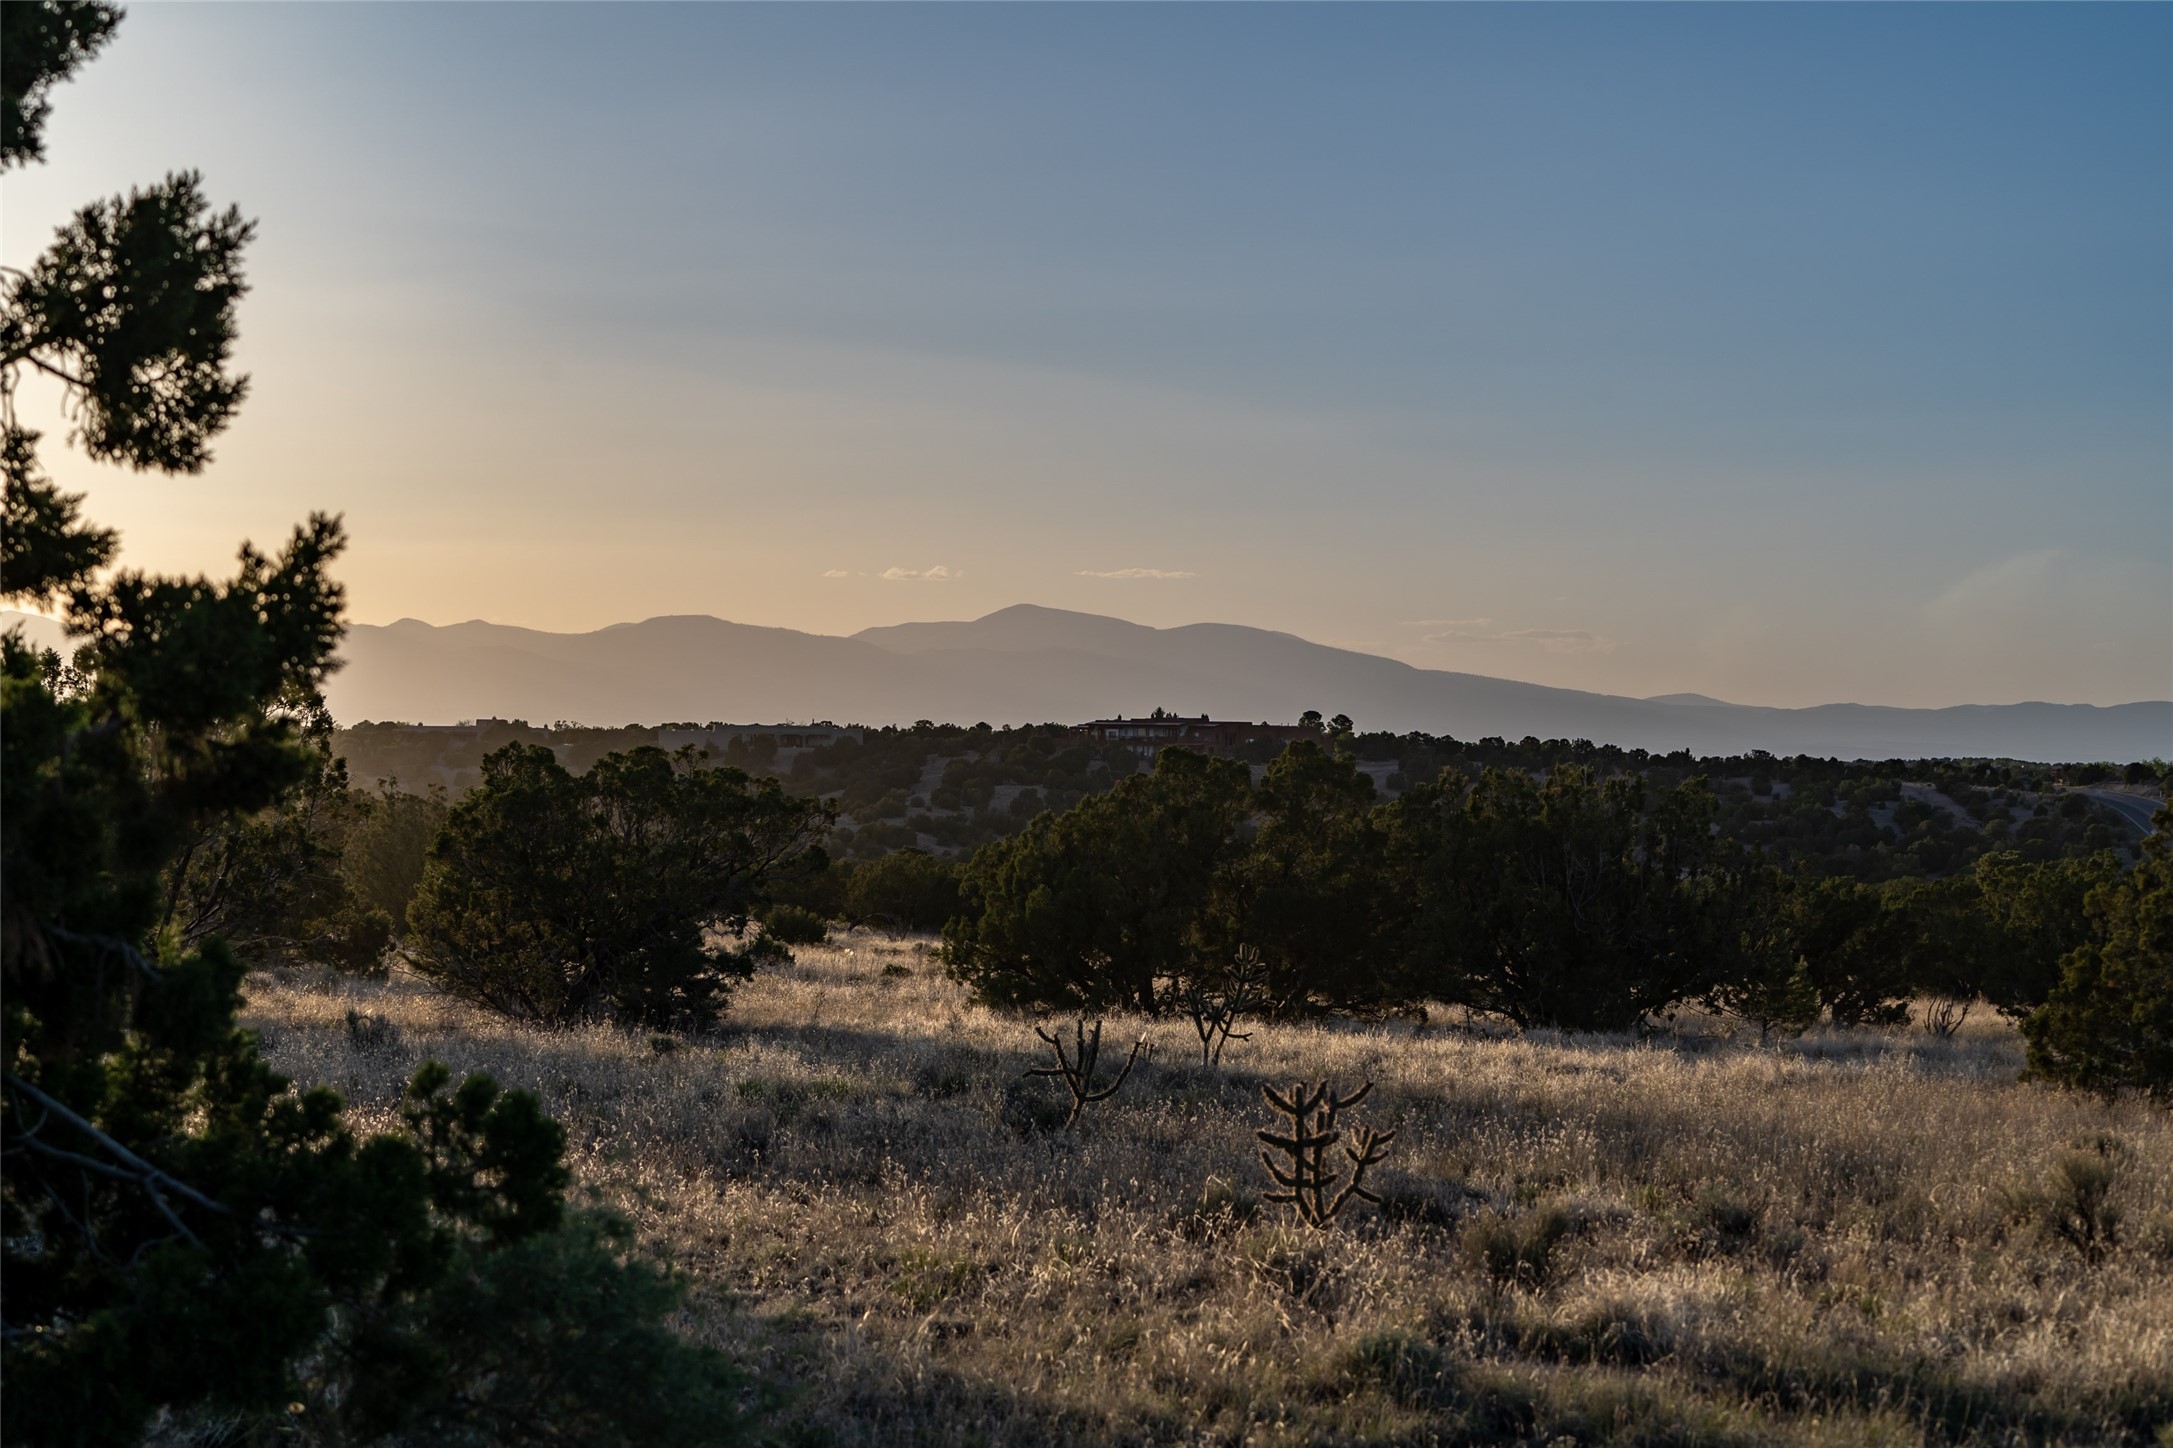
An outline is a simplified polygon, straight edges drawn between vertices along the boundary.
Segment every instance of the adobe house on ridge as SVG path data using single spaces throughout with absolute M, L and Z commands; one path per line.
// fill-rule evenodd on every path
M 1196 718 L 1172 716 L 1127 719 L 1122 716 L 1077 725 L 1076 730 L 1102 743 L 1120 744 L 1147 758 L 1164 747 L 1179 746 L 1210 754 L 1231 754 L 1247 744 L 1263 741 L 1284 744 L 1305 739 L 1322 740 L 1322 731 L 1306 725 L 1280 725 L 1242 721 L 1217 721 L 1204 714 Z

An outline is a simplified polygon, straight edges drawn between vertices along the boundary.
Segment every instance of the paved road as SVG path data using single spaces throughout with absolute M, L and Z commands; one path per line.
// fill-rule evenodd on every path
M 2107 806 L 2136 829 L 2141 836 L 2153 834 L 2152 817 L 2159 803 L 2147 797 L 2115 791 L 2084 788 L 2073 791 L 2097 803 Z

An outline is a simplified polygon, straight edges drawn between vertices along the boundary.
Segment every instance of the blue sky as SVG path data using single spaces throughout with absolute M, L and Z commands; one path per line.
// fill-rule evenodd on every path
M 1504 6 L 958 7 L 138 5 L 111 50 L 58 95 L 46 167 L 9 174 L 0 242 L 18 265 L 74 204 L 185 165 L 262 222 L 242 331 L 256 394 L 205 478 L 178 482 L 67 468 L 144 564 L 205 570 L 314 505 L 347 512 L 354 614 L 584 628 L 671 611 L 831 631 L 1036 602 L 1171 624 L 1211 618 L 1261 624 L 1437 666 L 1631 694 L 1694 690 L 1754 703 L 2114 700 L 2173 696 L 2173 10 L 2164 6 Z

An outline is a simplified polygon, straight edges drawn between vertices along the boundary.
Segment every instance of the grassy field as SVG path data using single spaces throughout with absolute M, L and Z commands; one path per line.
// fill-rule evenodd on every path
M 567 1124 L 580 1178 L 692 1281 L 685 1329 L 722 1345 L 785 1389 L 777 1430 L 786 1442 L 861 1444 L 1736 1443 L 2173 1444 L 2173 1118 L 2018 1084 L 2020 1043 L 1997 1018 L 1972 1019 L 1958 1035 L 1836 1031 L 1763 1048 L 1702 1022 L 1661 1040 L 1494 1035 L 1445 1024 L 1263 1026 L 1208 1071 L 1187 1023 L 1111 1021 L 1112 1042 L 1147 1033 L 1154 1049 L 1119 1093 L 1064 1131 L 1056 1083 L 1021 1078 L 1045 1053 L 1026 1019 L 975 1008 L 913 942 L 854 936 L 848 948 L 810 949 L 742 989 L 720 1037 L 679 1044 L 607 1029 L 542 1034 L 471 1012 L 415 982 L 257 977 L 247 1017 L 281 1071 L 342 1090 L 366 1121 L 389 1121 L 400 1083 L 426 1057 L 536 1091 Z M 1373 1182 L 1385 1197 L 1315 1231 L 1269 1203 L 1253 1131 L 1275 1124 L 1258 1088 L 1315 1077 L 1378 1087 L 1348 1119 L 1398 1133 Z M 2122 1217 L 2113 1246 L 2079 1246 L 2075 1180 L 2109 1180 L 2105 1202 Z M 383 1041 L 357 1044 L 349 1010 L 389 1021 Z

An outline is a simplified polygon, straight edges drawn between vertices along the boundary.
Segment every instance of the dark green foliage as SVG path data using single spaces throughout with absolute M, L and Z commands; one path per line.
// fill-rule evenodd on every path
M 911 848 L 854 864 L 843 889 L 843 918 L 855 925 L 873 925 L 896 930 L 940 931 L 959 910 L 960 872 L 959 863 Z
M 945 946 L 953 971 L 992 1003 L 1188 1012 L 1198 1025 L 1240 943 L 1257 950 L 1269 1009 L 1387 1011 L 1434 999 L 1504 1016 L 1522 1026 L 1632 1029 L 1693 998 L 1752 1022 L 1763 1037 L 1800 1032 L 1826 1015 L 1837 1025 L 1897 1023 L 1925 996 L 1928 1027 L 1951 1032 L 1980 1000 L 2018 1016 L 2044 1003 L 2062 962 L 2086 936 L 2082 900 L 2120 877 L 2121 855 L 1975 851 L 1961 872 L 1881 882 L 1779 869 L 1773 855 L 1717 827 L 1753 785 L 1781 800 L 1780 775 L 1793 774 L 1807 794 L 1830 785 L 1813 761 L 1751 758 L 1752 778 L 1712 790 L 1684 756 L 1630 758 L 1618 774 L 1564 761 L 1540 779 L 1519 769 L 1448 770 L 1383 805 L 1349 759 L 1302 741 L 1275 758 L 1257 789 L 1245 789 L 1232 763 L 1165 749 L 1152 776 L 1131 778 L 974 855 Z M 1928 770 L 1969 807 L 1994 810 L 2002 797 L 1968 780 L 2044 784 L 2015 770 L 1969 772 Z M 1480 743 L 1471 754 L 1622 756 L 1587 745 Z M 1898 809 L 1900 765 L 1887 763 L 1856 793 Z M 1353 751 L 1424 753 L 1414 741 L 1364 736 Z
M 1891 1024 L 1904 1018 L 1911 984 L 1897 965 L 1904 951 L 1906 922 L 1878 888 L 1839 877 L 1795 880 L 1782 904 L 1799 959 L 1820 1001 L 1836 1025 Z
M 1580 766 L 1563 766 L 1542 783 L 1520 773 L 1489 769 L 1460 801 L 1456 781 L 1414 792 L 1403 801 L 1396 846 L 1415 881 L 1414 953 L 1431 968 L 1422 992 L 1504 1015 L 1518 1024 L 1620 1030 L 1709 986 L 1722 975 L 1736 943 L 1731 937 L 1734 877 L 1719 857 L 1709 829 L 1714 802 L 1701 781 L 1691 780 L 1667 792 L 1648 814 L 1642 778 L 1622 774 L 1603 780 Z
M 365 975 L 380 972 L 395 917 L 352 892 L 342 862 L 372 812 L 372 802 L 348 789 L 344 766 L 329 753 L 330 720 L 319 707 L 302 712 L 297 723 L 312 764 L 300 786 L 274 805 L 249 814 L 217 818 L 193 832 L 168 875 L 166 907 L 160 930 L 183 949 L 219 936 L 256 964 L 328 964 Z
M 659 1325 L 681 1298 L 677 1283 L 633 1257 L 629 1229 L 609 1218 L 581 1214 L 553 1233 L 531 1235 L 496 1251 L 463 1253 L 442 1285 L 403 1324 L 392 1369 L 352 1373 L 353 1414 L 364 1434 L 375 1428 L 399 1431 L 408 1441 L 454 1444 L 575 1442 L 600 1445 L 725 1444 L 749 1437 L 739 1401 L 746 1381 L 715 1352 L 689 1344 Z
M 2067 957 L 2060 981 L 2044 1004 L 2023 1021 L 2031 1073 L 2040 1078 L 2107 1094 L 2131 1088 L 2161 1102 L 2173 1102 L 2173 808 L 2161 809 L 2154 820 L 2156 831 L 2143 845 L 2143 860 L 2128 876 L 2098 884 L 2086 899 L 2092 937 Z
M 2114 852 L 2031 863 L 2009 850 L 1981 856 L 1971 871 L 1932 880 L 1891 882 L 1880 892 L 1885 920 L 1875 935 L 1887 959 L 1886 978 L 1912 992 L 1952 1004 L 1984 999 L 2011 1016 L 2022 1016 L 2046 1001 L 2060 978 L 2061 962 L 2089 938 L 2085 899 L 2099 887 L 2119 880 L 2124 868 Z
M 2085 904 L 2093 891 L 2118 882 L 2124 870 L 2120 856 L 2110 851 L 2031 864 L 2012 851 L 1985 855 L 1978 860 L 1973 873 L 1978 909 L 1995 933 L 1996 949 L 1978 984 L 1986 998 L 2010 1016 L 2020 1016 L 2047 1002 L 2060 980 L 2064 960 L 2090 939 L 2090 918 Z
M 102 47 L 122 16 L 112 4 L 76 3 L 12 3 L 0 7 L 0 169 L 43 159 L 42 127 L 50 108 L 49 89 L 67 78 Z
M 407 911 L 422 878 L 430 849 L 450 810 L 441 788 L 420 796 L 399 791 L 394 783 L 386 782 L 348 833 L 340 855 L 340 869 L 350 894 L 366 908 L 384 912 L 396 933 L 404 930 Z
M 1975 881 L 1963 875 L 1935 880 L 1897 882 L 1886 889 L 1887 905 L 1897 918 L 1899 953 L 1890 967 L 1910 993 L 1930 999 L 1923 1023 L 1936 1034 L 1951 1035 L 1982 993 L 1988 976 L 1995 970 L 2001 944 L 1997 930 L 1981 909 Z
M 1374 784 L 1351 761 L 1307 740 L 1294 743 L 1270 766 L 1253 796 L 1257 827 L 1253 843 L 1230 873 L 1218 914 L 1225 932 L 1257 949 L 1270 1001 L 1282 1012 L 1309 1005 L 1349 1008 L 1380 1004 L 1396 990 L 1397 912 L 1381 900 L 1387 833 L 1376 817 Z
M 1803 952 L 1788 884 L 1772 871 L 1747 871 L 1736 883 L 1721 932 L 1733 934 L 1732 946 L 1706 995 L 1708 1005 L 1758 1026 L 1761 1045 L 1775 1034 L 1797 1036 L 1817 1022 L 1823 1007 L 1820 990 Z
M 762 917 L 762 934 L 786 946 L 823 944 L 828 936 L 828 922 L 820 915 L 796 905 L 780 904 L 769 908 Z
M 1134 776 L 1062 813 L 1044 813 L 1019 835 L 985 847 L 968 864 L 963 883 L 964 911 L 945 931 L 945 953 L 954 975 L 991 1001 L 1069 1009 L 1156 1008 L 1158 980 L 1181 974 L 1196 956 L 1195 927 L 1235 857 L 1249 801 L 1248 772 L 1243 764 L 1165 749 L 1152 775 Z
M 176 173 L 155 186 L 83 208 L 27 273 L 8 277 L 4 318 L 0 318 L 0 359 L 25 362 L 63 382 L 79 411 L 76 438 L 92 457 L 167 471 L 196 472 L 209 460 L 208 441 L 224 427 L 246 392 L 246 379 L 226 372 L 235 333 L 231 307 L 245 290 L 238 262 L 254 227 L 234 209 L 212 213 L 196 173 Z
M 242 576 L 217 588 L 122 575 L 110 593 L 79 589 L 72 627 L 103 630 L 77 654 L 86 676 L 64 691 L 60 674 L 10 641 L 5 648 L 5 819 L 10 1051 L 93 1059 L 123 1046 L 154 978 L 214 1014 L 227 1010 L 232 985 L 209 955 L 176 951 L 163 960 L 150 941 L 165 919 L 170 872 L 187 846 L 228 822 L 273 807 L 309 777 L 315 760 L 284 701 L 313 694 L 335 638 L 339 591 L 324 570 L 341 541 L 336 523 L 317 518 L 276 561 L 245 553 Z
M 538 745 L 511 744 L 486 758 L 483 785 L 452 808 L 409 912 L 410 948 L 417 969 L 449 992 L 504 1014 L 556 1024 L 599 1019 L 671 1029 L 703 1028 L 721 1017 L 730 986 L 752 968 L 746 955 L 717 944 L 716 933 L 742 934 L 773 876 L 823 864 L 816 842 L 831 823 L 826 806 L 786 795 L 774 779 L 753 780 L 736 768 L 703 768 L 690 750 L 673 757 L 651 746 L 604 758 L 584 776 L 574 776 Z
M 312 948 L 299 929 L 342 893 L 327 860 L 336 831 L 310 811 L 346 809 L 344 781 L 325 753 L 316 697 L 338 636 L 341 592 L 327 572 L 343 541 L 337 521 L 316 516 L 271 558 L 246 548 L 231 580 L 91 576 L 114 544 L 45 483 L 8 406 L 6 598 L 66 601 L 74 667 L 0 640 L 0 1065 L 0 1249 L 6 1270 L 0 1429 L 9 1443 L 134 1443 L 160 1414 L 180 1433 L 214 1426 L 230 1440 L 489 1442 L 568 1435 L 581 1441 L 721 1442 L 742 1433 L 731 1371 L 662 1328 L 671 1286 L 627 1256 L 622 1231 L 564 1210 L 563 1133 L 528 1096 L 428 1066 L 408 1090 L 402 1130 L 359 1140 L 330 1090 L 293 1090 L 235 1024 L 245 965 L 222 931 L 263 947 Z M 0 323 L 0 402 L 11 402 L 20 367 L 68 368 L 87 448 L 136 466 L 193 470 L 241 390 L 223 370 L 243 225 L 232 213 L 204 224 L 192 182 L 88 211 L 28 276 L 10 282 Z M 6 160 L 34 158 L 45 89 L 95 47 L 116 16 L 102 7 L 5 5 Z
M 0 536 L 0 576 L 10 597 L 43 606 L 58 601 L 71 588 L 110 560 L 117 546 L 117 534 L 84 524 L 80 517 L 81 495 L 61 493 L 38 468 L 35 451 L 39 433 L 10 426 L 0 432 L 0 478 L 5 481 L 5 531 Z M 10 15 L 29 6 L 5 6 L 0 12 Z

